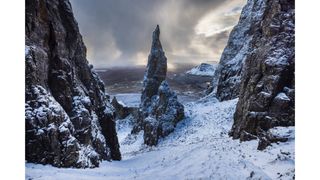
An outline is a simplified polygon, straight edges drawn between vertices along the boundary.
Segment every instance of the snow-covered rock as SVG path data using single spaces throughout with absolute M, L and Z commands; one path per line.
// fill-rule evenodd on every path
M 263 19 L 263 15 L 266 9 L 266 0 L 248 0 L 247 3 L 243 9 L 238 23 L 233 29 L 230 34 L 228 42 L 221 56 L 221 58 L 212 83 L 214 87 L 215 91 L 217 97 L 220 101 L 233 99 L 239 96 L 241 76 L 243 69 L 244 63 L 249 56 L 251 52 L 254 48 L 253 45 L 254 37 L 258 30 Z
M 182 104 L 178 102 L 176 92 L 171 91 L 166 81 L 163 81 L 159 88 L 159 92 L 157 96 L 152 104 L 150 108 L 151 112 L 148 117 L 144 121 L 144 137 L 146 145 L 157 145 L 159 137 L 164 137 L 174 131 L 174 128 L 178 122 L 184 118 L 184 108 Z
M 150 112 L 150 104 L 151 106 L 153 96 L 157 95 L 161 83 L 166 79 L 167 67 L 167 59 L 163 50 L 162 47 L 160 40 L 160 29 L 158 25 L 157 26 L 153 33 L 152 38 L 152 44 L 150 54 L 148 58 L 148 62 L 143 82 L 143 88 L 141 98 L 141 107 L 143 112 L 147 114 L 146 117 Z
M 115 112 L 116 118 L 120 119 L 124 119 L 125 118 L 129 115 L 133 113 L 139 109 L 136 107 L 129 107 L 122 102 L 123 101 L 118 101 L 116 97 L 113 97 L 112 101 L 111 103 L 114 108 L 115 108 Z
M 82 170 L 78 169 L 62 168 L 57 168 L 47 165 L 46 166 L 29 163 L 26 164 L 26 178 L 39 179 L 83 179 L 170 179 L 272 179 L 281 179 L 285 180 L 294 179 L 295 173 L 295 127 L 286 127 L 269 129 L 273 134 L 289 138 L 288 142 L 281 142 L 277 144 L 273 144 L 261 152 L 256 149 L 258 141 L 254 140 L 240 143 L 239 140 L 234 140 L 227 135 L 232 125 L 233 121 L 233 117 L 238 99 L 220 102 L 215 99 L 210 97 L 194 103 L 185 104 L 185 110 L 188 118 L 178 123 L 174 132 L 159 141 L 156 147 L 145 146 L 143 140 L 143 131 L 135 135 L 131 134 L 131 130 L 133 123 L 130 119 L 117 121 L 118 134 L 123 161 L 113 162 L 104 161 L 98 168 Z
M 259 144 L 259 149 L 263 149 L 269 144 L 278 140 L 281 141 L 285 139 L 276 137 L 269 134 L 268 129 L 278 126 L 294 126 L 295 122 L 295 77 L 294 73 L 295 65 L 295 8 L 294 1 L 288 0 L 276 0 L 272 1 L 260 0 L 249 0 L 247 6 L 253 3 L 253 8 L 249 8 L 253 13 L 246 12 L 246 7 L 242 13 L 251 16 L 261 16 L 261 19 L 254 25 L 255 29 L 250 29 L 250 49 L 247 53 L 241 73 L 241 78 L 239 100 L 234 118 L 234 123 L 230 134 L 235 138 L 241 138 L 243 132 L 258 136 L 261 141 Z
M 214 76 L 217 65 L 215 63 L 214 65 L 212 64 L 202 63 L 198 66 L 197 66 L 186 72 L 188 74 L 202 76 Z
M 114 117 L 114 110 L 110 103 L 105 93 L 104 84 L 89 65 L 86 56 L 86 50 L 80 34 L 77 23 L 73 15 L 69 0 L 62 0 L 56 1 L 46 0 L 42 1 L 36 0 L 26 0 L 26 7 L 25 74 L 26 85 L 25 96 L 25 103 L 26 139 L 25 143 L 26 151 L 26 161 L 35 163 L 48 164 L 59 167 L 98 167 L 100 160 L 117 160 L 121 159 L 115 126 Z
M 133 130 L 135 133 L 141 130 L 144 130 L 144 140 L 145 144 L 150 145 L 157 145 L 159 137 L 165 137 L 174 130 L 176 123 L 183 119 L 184 115 L 184 108 L 182 104 L 178 102 L 177 96 L 175 92 L 170 89 L 168 84 L 165 80 L 167 71 L 167 59 L 161 45 L 160 38 L 160 30 L 158 24 L 153 33 L 152 40 L 152 45 L 150 54 L 148 58 L 147 70 L 144 76 L 143 87 L 141 98 L 141 102 L 136 125 Z

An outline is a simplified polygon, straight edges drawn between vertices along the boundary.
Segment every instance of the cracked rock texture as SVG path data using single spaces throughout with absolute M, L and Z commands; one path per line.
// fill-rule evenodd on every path
M 140 130 L 144 130 L 144 143 L 148 145 L 156 145 L 160 137 L 164 137 L 173 131 L 177 123 L 184 118 L 184 108 L 182 104 L 178 101 L 176 93 L 172 91 L 166 81 L 167 63 L 167 59 L 161 45 L 160 38 L 160 30 L 158 24 L 153 33 L 152 40 L 152 45 L 150 53 L 148 60 L 147 69 L 144 76 L 143 87 L 139 112 L 137 125 L 134 127 L 133 131 L 136 132 Z
M 238 24 L 234 27 L 230 34 L 228 42 L 221 56 L 218 67 L 215 73 L 214 79 L 212 84 L 215 89 L 216 93 L 216 97 L 221 101 L 233 99 L 239 96 L 240 89 L 241 75 L 243 71 L 244 62 L 245 62 L 249 55 L 253 50 L 254 36 L 259 30 L 260 24 L 263 20 L 263 13 L 266 9 L 266 0 L 249 0 L 245 6 L 242 11 Z
M 260 140 L 258 149 L 263 149 L 272 142 L 280 141 L 284 141 L 285 139 L 268 134 L 268 129 L 278 126 L 293 126 L 295 123 L 294 109 L 295 99 L 295 77 L 294 73 L 295 65 L 295 5 L 293 0 L 274 0 L 270 1 L 264 0 L 248 0 L 247 4 L 243 10 L 239 23 L 232 32 L 228 45 L 232 44 L 231 49 L 239 49 L 235 56 L 240 56 L 241 69 L 239 65 L 233 65 L 228 62 L 225 64 L 231 64 L 222 67 L 220 78 L 223 81 L 225 77 L 234 72 L 239 72 L 241 81 L 238 90 L 234 91 L 233 85 L 223 93 L 219 93 L 219 86 L 218 84 L 217 94 L 221 101 L 239 96 L 239 99 L 234 117 L 234 123 L 230 135 L 234 138 L 242 140 L 249 140 L 255 138 L 259 138 Z M 233 39 L 235 32 L 241 25 L 243 30 L 247 32 L 239 35 L 240 38 Z M 232 78 L 220 84 L 220 89 L 225 89 L 224 85 L 228 85 Z M 238 39 L 245 38 L 242 45 L 237 45 Z M 247 29 L 246 23 L 252 23 Z M 235 58 L 229 58 L 229 61 L 233 62 Z M 234 95 L 238 93 L 228 93 L 239 91 L 239 95 Z M 246 21 L 243 19 L 251 19 L 251 21 Z M 229 54 L 224 53 L 224 58 Z M 239 69 L 239 71 L 232 71 L 235 69 Z M 228 47 L 224 52 L 228 51 Z M 224 73 L 224 68 L 227 73 Z
M 121 158 L 114 119 L 114 110 L 108 100 L 108 96 L 106 96 L 103 83 L 89 65 L 86 56 L 86 49 L 79 31 L 77 23 L 73 15 L 71 6 L 69 0 L 26 0 L 25 43 L 25 77 L 26 83 L 25 98 L 25 109 L 26 139 L 25 144 L 26 152 L 25 157 L 27 162 L 47 164 L 51 164 L 58 167 L 76 167 L 80 168 L 89 167 L 98 167 L 100 160 L 120 160 Z

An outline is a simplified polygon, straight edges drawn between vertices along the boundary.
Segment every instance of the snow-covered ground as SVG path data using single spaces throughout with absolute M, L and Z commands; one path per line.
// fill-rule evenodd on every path
M 123 179 L 292 179 L 295 173 L 295 127 L 279 128 L 275 128 L 271 130 L 272 133 L 288 137 L 290 140 L 284 143 L 274 144 L 263 151 L 258 151 L 257 146 L 258 142 L 256 140 L 240 143 L 239 140 L 232 140 L 227 134 L 231 127 L 237 99 L 222 102 L 212 99 L 203 99 L 197 102 L 184 104 L 187 118 L 178 124 L 176 130 L 167 137 L 161 140 L 157 147 L 147 147 L 143 145 L 143 134 L 134 135 L 129 135 L 132 126 L 130 119 L 118 121 L 117 128 L 123 160 L 110 162 L 106 161 L 102 162 L 99 168 L 89 169 L 57 168 L 47 165 L 43 165 L 26 163 L 26 179 Z M 125 99 L 131 99 L 125 98 L 121 100 L 126 103 Z
M 114 97 L 116 97 L 119 102 L 124 103 L 125 103 L 126 106 L 135 107 L 139 107 L 141 97 L 141 93 L 120 93 L 122 94 L 111 95 L 111 99 Z M 194 92 L 190 91 L 186 91 L 182 92 L 174 91 L 176 92 L 178 97 L 178 101 L 183 102 L 193 102 L 200 98 L 198 97 L 200 96 L 194 95 Z
M 125 105 L 132 107 L 139 107 L 141 97 L 141 93 L 120 93 L 122 94 L 117 94 L 110 97 L 113 98 L 115 96 L 119 102 L 125 103 Z

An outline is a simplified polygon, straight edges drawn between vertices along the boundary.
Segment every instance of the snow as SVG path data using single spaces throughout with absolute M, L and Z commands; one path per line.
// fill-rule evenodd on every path
M 25 59 L 28 60 L 32 59 L 32 54 L 31 56 L 32 51 L 33 51 L 37 48 L 35 46 L 31 46 L 25 45 Z
M 144 146 L 143 143 L 143 131 L 141 131 L 137 134 L 136 135 L 132 134 L 130 134 L 133 126 L 133 119 L 132 114 L 125 119 L 123 119 L 117 120 L 117 127 L 116 125 L 118 135 L 118 139 L 120 143 L 120 151 L 122 155 L 122 160 L 126 160 L 132 158 L 135 154 L 139 152 L 140 149 Z
M 292 127 L 275 127 L 269 130 L 271 133 L 272 134 L 279 137 L 284 137 L 294 139 L 295 130 L 294 126 L 290 126 Z
M 114 109 L 109 107 L 107 107 L 104 109 L 104 113 L 107 114 L 113 114 L 114 113 Z
M 140 103 L 141 94 L 139 93 L 121 93 L 123 94 L 118 94 L 114 95 L 117 99 L 119 103 L 121 102 L 123 106 L 135 107 L 139 107 Z
M 27 46 L 26 44 L 25 49 L 25 57 L 29 56 L 31 48 L 31 46 Z
M 94 69 L 95 72 L 107 72 L 109 70 L 105 69 Z
M 238 99 L 220 102 L 212 97 L 209 98 L 204 98 L 199 101 L 185 104 L 185 110 L 187 118 L 178 123 L 175 131 L 165 138 L 160 140 L 159 144 L 155 147 L 146 147 L 143 143 L 143 131 L 136 135 L 129 135 L 132 127 L 132 118 L 130 116 L 123 120 L 117 121 L 117 129 L 123 160 L 110 162 L 104 161 L 101 163 L 99 168 L 87 169 L 61 168 L 56 168 L 49 165 L 45 165 L 26 163 L 26 179 L 108 179 L 202 179 L 292 179 L 295 173 L 295 139 L 294 135 L 295 131 L 295 127 L 279 127 L 269 130 L 274 134 L 290 137 L 288 141 L 283 143 L 274 144 L 261 151 L 257 150 L 257 140 L 248 141 L 240 143 L 239 140 L 234 140 L 227 135 L 231 128 L 233 121 L 233 115 Z
M 121 105 L 121 106 L 126 107 L 126 104 L 124 102 L 120 101 L 117 102 Z
M 286 101 L 290 101 L 290 98 L 288 97 L 287 96 L 285 93 L 282 92 L 280 93 L 274 98 L 279 99 Z
M 101 130 L 102 132 L 100 125 L 98 121 L 98 118 L 96 114 L 95 113 L 95 112 L 90 113 L 93 115 L 91 115 L 92 117 L 91 126 L 92 130 L 91 131 L 91 135 L 93 139 L 97 139 L 101 142 L 105 142 L 105 137 L 102 135 Z M 103 146 L 106 146 L 106 144 L 103 144 Z
M 209 64 L 203 63 L 198 66 L 197 66 L 186 72 L 188 74 L 202 76 L 214 76 L 215 71 L 217 67 L 217 64 Z
M 267 92 L 261 91 L 262 92 L 258 93 L 265 97 L 271 97 L 271 94 Z
M 86 146 L 79 144 L 79 141 L 74 137 L 74 133 L 75 129 L 68 115 L 61 106 L 54 98 L 54 97 L 41 86 L 35 86 L 32 88 L 32 92 L 36 100 L 31 101 L 27 101 L 25 106 L 26 110 L 25 113 L 26 121 L 28 121 L 28 125 L 32 126 L 29 131 L 36 130 L 36 135 L 44 135 L 46 136 L 48 132 L 57 132 L 64 136 L 59 139 L 61 147 L 63 148 L 61 158 L 64 158 L 64 150 L 69 147 L 78 147 L 79 153 L 78 163 L 83 165 L 81 167 L 95 167 L 91 159 L 98 159 L 99 155 L 94 149 L 91 144 Z M 98 122 L 98 119 L 94 111 L 89 112 L 85 107 L 85 105 L 91 105 L 90 97 L 83 95 L 75 96 L 73 98 L 74 111 L 79 115 L 85 113 L 92 116 L 91 126 L 90 129 L 93 141 L 98 141 L 99 145 L 106 147 L 105 139 L 101 132 L 101 128 Z M 55 117 L 59 117 L 59 120 L 62 119 L 63 121 L 54 121 Z M 54 122 L 48 121 L 48 117 L 49 115 Z M 29 105 L 35 103 L 34 107 Z
M 59 127 L 59 132 L 62 132 L 60 133 L 64 132 L 68 132 L 69 130 L 66 126 L 65 122 L 64 124 L 63 122 Z
M 86 146 L 80 145 L 79 158 L 77 162 L 83 164 L 83 166 L 92 167 L 93 167 L 93 166 L 89 158 L 92 157 L 97 157 L 100 155 L 91 147 L 93 146 Z
M 44 132 L 42 129 L 38 129 L 36 135 L 40 135 L 45 133 Z

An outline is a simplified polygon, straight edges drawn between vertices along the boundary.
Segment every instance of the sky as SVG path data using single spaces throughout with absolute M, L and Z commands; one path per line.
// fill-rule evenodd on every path
M 96 67 L 146 65 L 151 46 L 152 37 L 152 33 L 158 23 L 160 27 L 160 39 L 168 61 L 168 67 L 174 68 L 175 64 L 186 63 L 198 64 L 205 62 L 219 61 L 222 52 L 227 42 L 229 33 L 237 23 L 243 6 L 247 0 L 71 0 L 72 7 L 87 49 L 87 60 Z

